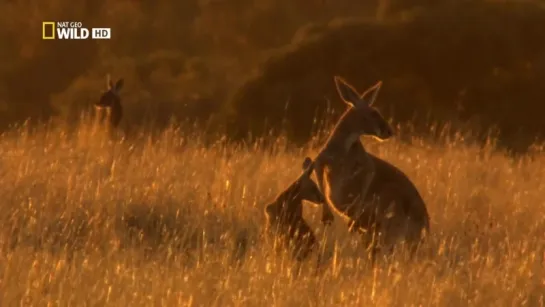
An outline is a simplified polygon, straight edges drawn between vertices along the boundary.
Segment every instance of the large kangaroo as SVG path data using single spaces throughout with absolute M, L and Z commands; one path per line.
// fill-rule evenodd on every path
M 267 218 L 267 229 L 280 239 L 283 245 L 291 251 L 294 258 L 299 261 L 305 260 L 315 248 L 317 241 L 313 232 L 303 217 L 303 206 L 302 201 L 306 200 L 326 207 L 324 196 L 316 184 L 311 178 L 313 167 L 313 161 L 307 156 L 303 163 L 303 172 L 298 179 L 291 184 L 282 192 L 269 204 L 265 207 L 265 214 Z
M 329 222 L 333 220 L 331 208 L 348 221 L 351 230 L 365 233 L 373 240 L 367 243 L 373 260 L 377 251 L 382 248 L 391 251 L 395 243 L 404 241 L 409 245 L 411 252 L 415 252 L 424 232 L 429 232 L 429 216 L 424 201 L 415 186 L 401 170 L 389 163 L 367 152 L 358 138 L 362 135 L 369 135 L 381 139 L 389 139 L 393 134 L 392 129 L 373 104 L 383 83 L 379 82 L 360 95 L 356 90 L 340 77 L 335 77 L 336 87 L 341 98 L 349 107 L 341 117 L 315 160 L 315 171 L 319 186 L 327 200 L 327 205 L 323 209 L 322 221 Z
M 101 115 L 100 117 L 102 120 L 103 114 L 102 112 L 105 108 L 106 112 L 106 118 L 109 128 L 116 128 L 119 124 L 122 118 L 123 113 L 123 109 L 121 103 L 121 99 L 119 93 L 120 89 L 123 87 L 124 81 L 123 79 L 119 79 L 114 85 L 108 74 L 107 79 L 107 89 L 101 96 L 99 101 L 94 104 L 96 109 Z

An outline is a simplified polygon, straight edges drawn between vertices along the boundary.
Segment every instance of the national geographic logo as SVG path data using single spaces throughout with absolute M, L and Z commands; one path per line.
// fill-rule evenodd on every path
M 53 40 L 57 39 L 68 40 L 77 40 L 88 39 L 90 35 L 91 39 L 111 39 L 111 28 L 92 28 L 90 29 L 83 27 L 82 22 L 71 22 L 67 21 L 59 22 L 44 21 L 42 24 L 42 40 Z

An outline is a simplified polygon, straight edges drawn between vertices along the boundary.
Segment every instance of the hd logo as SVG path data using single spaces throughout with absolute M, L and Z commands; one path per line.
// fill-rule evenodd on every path
M 61 22 L 42 22 L 42 39 L 47 40 L 53 40 L 57 39 L 68 40 L 77 40 L 88 39 L 90 35 L 92 39 L 111 39 L 111 28 L 93 28 L 89 29 L 83 27 L 81 22 L 72 22 L 65 21 Z

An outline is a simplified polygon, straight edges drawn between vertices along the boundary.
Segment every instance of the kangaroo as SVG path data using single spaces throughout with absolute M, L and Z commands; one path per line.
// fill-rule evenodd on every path
M 285 247 L 292 250 L 292 255 L 296 260 L 301 261 L 305 260 L 316 247 L 317 240 L 313 232 L 303 217 L 303 208 L 302 201 L 305 200 L 325 206 L 325 199 L 322 193 L 316 184 L 311 178 L 314 165 L 310 158 L 306 157 L 303 163 L 303 172 L 300 177 L 291 184 L 270 203 L 265 207 L 265 213 L 267 220 L 267 230 L 274 233 L 282 242 Z
M 350 231 L 358 231 L 365 234 L 367 239 L 371 236 L 372 241 L 366 241 L 373 260 L 377 251 L 383 248 L 392 251 L 394 244 L 404 241 L 409 245 L 411 254 L 415 252 L 423 234 L 429 232 L 429 216 L 424 202 L 416 187 L 402 171 L 393 165 L 367 152 L 359 139 L 364 134 L 383 140 L 390 138 L 393 134 L 392 128 L 373 105 L 375 101 L 382 84 L 380 81 L 360 95 L 353 87 L 337 75 L 334 79 L 339 96 L 349 107 L 338 121 L 325 144 L 315 159 L 314 171 L 317 177 L 318 184 L 326 199 L 326 204 L 323 208 L 322 221 L 327 224 L 334 220 L 332 210 L 348 221 Z
M 104 116 L 103 110 L 106 109 L 106 119 L 108 123 L 109 128 L 117 128 L 122 118 L 123 113 L 123 109 L 121 103 L 121 99 L 119 93 L 124 84 L 124 81 L 121 77 L 114 85 L 108 74 L 107 79 L 107 89 L 101 96 L 99 101 L 94 104 L 95 108 L 99 111 L 101 115 L 101 120 Z

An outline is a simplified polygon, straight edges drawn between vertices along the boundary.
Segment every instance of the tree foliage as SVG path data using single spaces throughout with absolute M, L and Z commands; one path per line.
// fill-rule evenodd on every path
M 206 119 L 214 113 L 221 120 L 225 110 L 230 110 L 231 130 L 234 134 L 264 132 L 264 122 L 278 126 L 283 117 L 294 139 L 304 140 L 310 133 L 314 114 L 321 115 L 327 99 L 332 107 L 340 107 L 332 90 L 332 74 L 342 74 L 361 89 L 378 79 L 386 81 L 380 100 L 387 113 L 405 121 L 415 109 L 420 117 L 429 112 L 435 117 L 465 120 L 481 117 L 491 122 L 499 121 L 510 134 L 523 118 L 531 133 L 542 129 L 533 118 L 540 112 L 522 106 L 538 105 L 542 95 L 538 82 L 542 80 L 545 64 L 542 33 L 544 19 L 542 1 L 511 1 L 498 3 L 494 1 L 410 0 L 344 1 L 322 0 L 254 0 L 120 1 L 88 0 L 76 2 L 65 0 L 38 2 L 20 0 L 0 3 L 0 109 L 0 129 L 21 120 L 50 118 L 75 119 L 78 113 L 89 108 L 103 90 L 106 74 L 127 80 L 122 96 L 128 119 L 136 123 L 152 116 L 158 123 L 167 123 L 170 117 L 197 119 Z M 42 21 L 81 21 L 85 27 L 111 27 L 112 40 L 41 40 Z M 452 113 L 455 104 L 461 111 Z
M 525 146 L 537 136 L 545 136 L 545 126 L 540 118 L 545 109 L 545 92 L 541 89 L 545 77 L 545 42 L 541 29 L 545 29 L 545 8 L 538 3 L 493 3 L 473 1 L 469 3 L 447 4 L 382 22 L 364 20 L 307 27 L 306 37 L 279 51 L 266 62 L 255 76 L 247 81 L 231 98 L 230 107 L 233 113 L 232 130 L 235 135 L 243 136 L 248 131 L 259 134 L 284 122 L 293 124 L 288 128 L 294 140 L 307 140 L 312 132 L 313 116 L 323 117 L 329 107 L 338 112 L 347 108 L 338 99 L 333 80 L 333 75 L 341 75 L 361 90 L 379 80 L 384 81 L 377 107 L 396 122 L 410 121 L 416 123 L 417 131 L 424 132 L 431 122 L 453 122 L 485 132 L 494 125 L 501 129 L 501 139 L 509 146 Z M 267 128 L 263 124 L 264 117 L 271 124 Z

